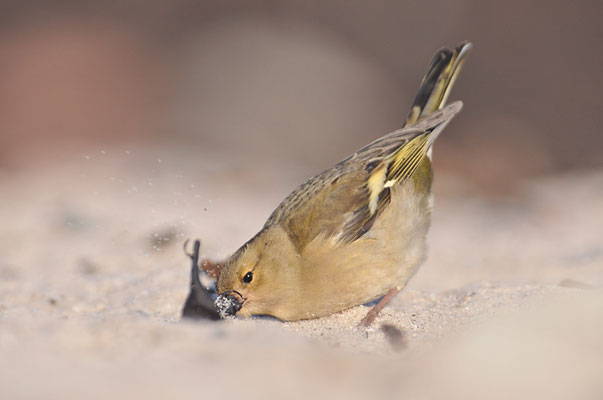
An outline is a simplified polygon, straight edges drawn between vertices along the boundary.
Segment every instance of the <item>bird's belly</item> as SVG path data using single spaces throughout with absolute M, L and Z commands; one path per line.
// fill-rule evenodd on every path
M 392 203 L 377 220 L 369 232 L 364 236 L 352 243 L 327 250 L 314 249 L 325 254 L 323 261 L 314 266 L 314 278 L 320 275 L 320 279 L 312 279 L 313 285 L 307 288 L 307 303 L 304 308 L 305 318 L 319 317 L 343 310 L 350 307 L 368 302 L 382 296 L 389 290 L 395 287 L 404 287 L 409 279 L 413 276 L 426 257 L 426 235 L 429 228 L 432 204 L 431 193 L 417 193 L 412 185 L 405 185 L 398 188 L 392 195 Z
M 426 236 L 430 226 L 433 197 L 430 193 L 424 194 L 416 193 L 409 184 L 399 188 L 399 193 L 392 194 L 392 203 L 381 218 L 377 221 L 372 232 L 376 243 L 373 247 L 376 269 L 384 270 L 386 274 L 378 273 L 375 279 L 378 287 L 383 281 L 383 289 L 377 297 L 383 294 L 395 286 L 404 286 L 426 259 L 427 251 Z

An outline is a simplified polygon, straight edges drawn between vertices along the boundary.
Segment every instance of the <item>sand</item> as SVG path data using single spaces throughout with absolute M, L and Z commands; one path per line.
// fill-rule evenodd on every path
M 438 175 L 436 206 L 429 242 L 429 258 L 405 291 L 388 306 L 370 330 L 354 328 L 369 307 L 361 306 L 321 319 L 291 323 L 262 319 L 197 322 L 180 321 L 180 311 L 187 294 L 189 263 L 181 248 L 185 238 L 202 238 L 202 255 L 215 259 L 224 258 L 257 231 L 280 200 L 313 172 L 302 168 L 281 170 L 263 164 L 230 164 L 222 157 L 159 149 L 117 149 L 85 151 L 48 168 L 0 173 L 0 398 L 88 399 L 123 398 L 141 399 L 197 397 L 296 398 L 568 398 L 595 399 L 603 397 L 603 240 L 603 171 L 575 172 L 524 182 L 513 196 L 491 198 L 456 184 L 454 176 Z

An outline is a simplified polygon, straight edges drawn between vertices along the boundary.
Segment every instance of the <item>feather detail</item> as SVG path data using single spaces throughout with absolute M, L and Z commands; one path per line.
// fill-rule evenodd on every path
M 462 108 L 462 102 L 455 102 L 444 108 L 422 119 L 414 125 L 392 133 L 374 142 L 356 154 L 360 155 L 363 151 L 370 152 L 373 148 L 381 143 L 388 143 L 392 138 L 397 138 L 398 146 L 390 150 L 391 154 L 386 154 L 380 164 L 371 170 L 365 184 L 365 189 L 368 194 L 368 204 L 359 207 L 345 225 L 341 234 L 337 235 L 337 239 L 343 243 L 348 243 L 357 239 L 366 233 L 380 213 L 389 205 L 391 198 L 391 188 L 402 184 L 411 178 L 423 161 L 432 144 L 450 121 Z
M 392 187 L 401 185 L 415 173 L 433 142 L 451 120 L 462 108 L 462 102 L 454 102 L 448 106 L 420 120 L 413 125 L 395 131 L 373 142 L 333 167 L 312 178 L 292 192 L 277 208 L 266 222 L 265 227 L 279 223 L 288 234 L 298 251 L 302 251 L 305 246 L 320 235 L 333 238 L 337 243 L 344 244 L 357 240 L 369 231 L 376 219 L 390 204 Z

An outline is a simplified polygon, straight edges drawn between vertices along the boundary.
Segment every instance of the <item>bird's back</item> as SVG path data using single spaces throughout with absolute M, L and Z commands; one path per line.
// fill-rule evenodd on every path
M 413 125 L 395 131 L 376 140 L 331 168 L 317 175 L 298 187 L 279 205 L 266 222 L 266 226 L 280 224 L 288 233 L 299 252 L 309 243 L 320 235 L 330 238 L 340 243 L 351 243 L 366 234 L 384 211 L 389 207 L 393 188 L 412 178 L 417 171 L 421 172 L 421 177 L 427 180 L 421 184 L 426 188 L 430 187 L 431 164 L 425 155 L 432 143 L 446 125 L 463 106 L 459 101 L 421 120 Z

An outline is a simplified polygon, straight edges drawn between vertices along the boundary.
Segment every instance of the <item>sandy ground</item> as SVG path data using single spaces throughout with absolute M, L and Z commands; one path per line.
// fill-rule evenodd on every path
M 187 293 L 190 266 L 181 245 L 189 236 L 203 239 L 202 255 L 217 259 L 225 257 L 258 230 L 272 209 L 297 184 L 314 171 L 276 169 L 267 165 L 229 163 L 224 157 L 152 149 L 144 150 L 114 150 L 84 152 L 53 168 L 0 175 L 0 397 L 4 399 L 41 398 L 47 399 L 168 398 L 214 396 L 260 398 L 442 398 L 561 398 L 599 399 L 603 397 L 603 240 L 603 170 L 569 174 L 525 183 L 514 197 L 489 199 L 469 190 L 452 190 L 460 185 L 451 177 L 442 176 L 435 187 L 439 192 L 430 239 L 430 257 L 407 289 L 385 310 L 372 329 L 361 331 L 354 328 L 368 308 L 363 305 L 323 319 L 293 323 L 262 319 L 196 323 L 180 321 L 179 314 Z

